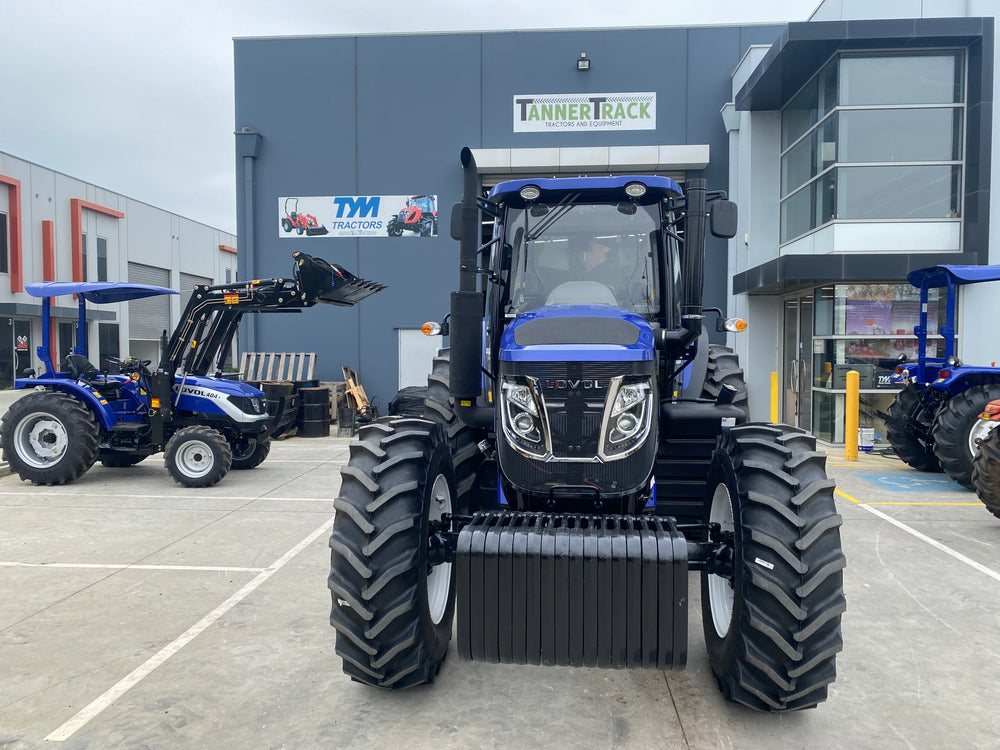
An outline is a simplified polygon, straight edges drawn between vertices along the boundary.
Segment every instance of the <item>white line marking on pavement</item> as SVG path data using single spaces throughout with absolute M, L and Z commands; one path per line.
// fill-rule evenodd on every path
M 300 552 L 329 530 L 333 522 L 332 517 L 235 593 L 180 636 L 155 654 L 48 736 L 47 741 L 65 741 L 191 641 L 218 620 L 277 572 Z
M 937 541 L 867 504 L 863 503 L 857 503 L 858 506 L 948 555 L 955 559 L 1000 582 L 1000 572 L 995 571 Z
M 125 493 L 119 494 L 102 492 L 100 497 L 124 497 L 130 499 L 175 500 L 179 498 L 186 500 L 211 500 L 240 501 L 246 503 L 258 500 L 302 501 L 313 502 L 332 502 L 334 497 L 324 498 L 282 497 L 262 496 L 248 500 L 247 496 L 203 495 L 191 494 L 175 495 L 162 495 Z M 78 492 L 54 492 L 46 491 L 43 497 L 56 497 L 60 498 L 75 497 L 83 498 L 98 497 Z M 24 497 L 38 500 L 39 494 L 32 492 L 6 492 L 0 491 L 0 496 L 17 497 Z M 219 509 L 210 509 L 198 508 L 193 510 L 204 510 L 211 512 Z M 186 510 L 188 509 L 168 508 L 172 510 Z
M 39 563 L 0 561 L 0 567 L 65 568 L 77 569 L 162 570 L 204 571 L 213 572 L 260 572 L 267 569 L 258 567 L 191 566 L 175 565 L 127 564 L 68 563 Z

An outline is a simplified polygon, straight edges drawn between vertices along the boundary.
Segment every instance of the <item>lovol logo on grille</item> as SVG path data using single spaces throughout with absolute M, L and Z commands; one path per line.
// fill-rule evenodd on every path
M 589 379 L 540 379 L 540 383 L 543 389 L 551 390 L 555 389 L 559 390 L 598 389 L 602 387 L 599 380 Z

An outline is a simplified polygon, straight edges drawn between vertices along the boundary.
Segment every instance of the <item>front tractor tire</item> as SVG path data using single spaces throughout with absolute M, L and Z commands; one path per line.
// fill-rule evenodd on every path
M 994 429 L 981 441 L 978 452 L 973 462 L 973 468 L 972 479 L 978 498 L 995 517 L 1000 518 L 1000 430 Z
M 75 481 L 93 466 L 99 453 L 99 431 L 92 412 L 81 402 L 67 394 L 50 391 L 39 391 L 25 396 L 14 402 L 3 417 L 0 438 L 5 459 L 22 480 L 27 480 L 36 485 L 59 485 Z
M 964 487 L 971 490 L 975 489 L 972 478 L 973 460 L 978 449 L 977 441 L 986 437 L 995 427 L 997 423 L 979 419 L 989 402 L 1000 398 L 1000 384 L 991 384 L 971 388 L 952 397 L 938 413 L 932 429 L 934 453 L 945 473 Z
M 942 470 L 934 449 L 934 441 L 931 433 L 934 415 L 934 407 L 925 402 L 925 390 L 912 384 L 899 391 L 889 408 L 886 423 L 886 437 L 893 450 L 902 461 L 916 470 L 930 472 L 938 472 Z
M 343 469 L 340 494 L 334 503 L 336 512 L 331 540 L 331 567 L 328 582 L 332 597 L 331 624 L 337 631 L 336 651 L 342 658 L 344 672 L 357 682 L 387 689 L 401 689 L 433 681 L 445 657 L 452 630 L 455 601 L 454 565 L 442 561 L 436 549 L 433 524 L 446 513 L 457 512 L 454 473 L 444 431 L 439 425 L 423 419 L 405 418 L 362 426 L 358 440 L 350 445 L 350 463 Z
M 271 446 L 270 438 L 247 438 L 245 441 L 231 444 L 232 454 L 231 470 L 248 470 L 256 468 L 266 459 L 269 454 Z
M 842 572 L 845 566 L 839 531 L 842 520 L 835 510 L 833 481 L 827 478 L 824 454 L 815 451 L 815 438 L 792 426 L 753 424 L 726 429 L 714 456 L 708 479 L 707 520 L 720 528 L 712 533 L 729 546 L 715 572 L 702 571 L 701 592 L 703 624 L 711 668 L 726 699 L 763 711 L 783 711 L 810 708 L 827 699 L 827 687 L 836 677 L 835 656 L 842 649 L 841 616 L 846 609 Z
M 164 453 L 164 461 L 168 472 L 174 480 L 183 486 L 193 488 L 214 486 L 229 472 L 232 462 L 232 452 L 228 442 L 222 434 L 214 429 L 202 426 L 190 426 L 177 431 L 167 442 Z

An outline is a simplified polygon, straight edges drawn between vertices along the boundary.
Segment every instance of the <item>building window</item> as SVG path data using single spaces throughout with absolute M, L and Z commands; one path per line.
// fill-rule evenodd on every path
M 107 242 L 106 238 L 101 237 L 97 237 L 97 281 L 108 281 L 108 263 Z
M 820 439 L 837 443 L 844 442 L 843 421 L 847 370 L 858 370 L 861 395 L 861 426 L 874 428 L 877 434 L 885 436 L 885 426 L 879 414 L 887 411 L 899 387 L 890 380 L 896 360 L 903 354 L 911 361 L 917 359 L 917 339 L 913 332 L 920 319 L 920 290 L 908 284 L 874 283 L 857 283 L 825 286 L 815 290 L 812 353 L 812 430 Z M 939 289 L 929 289 L 927 357 L 943 356 L 943 338 L 937 333 L 945 321 L 946 309 L 940 302 Z
M 225 283 L 229 285 L 232 281 L 232 271 L 230 268 L 226 268 L 225 271 Z
M 81 255 L 82 277 L 82 281 L 88 281 L 87 264 L 87 236 L 84 232 L 81 237 Z
M 832 59 L 784 108 L 781 115 L 781 171 L 780 242 L 784 244 L 832 221 L 956 219 L 961 216 L 964 149 L 964 57 L 957 50 L 911 53 L 844 53 Z
M 9 252 L 8 229 L 8 216 L 4 213 L 0 213 L 0 273 L 9 273 Z

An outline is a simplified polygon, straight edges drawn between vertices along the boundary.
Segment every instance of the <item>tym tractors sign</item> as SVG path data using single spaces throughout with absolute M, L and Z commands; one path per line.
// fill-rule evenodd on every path
M 438 236 L 437 195 L 419 195 L 314 196 L 300 196 L 278 197 L 279 238 L 328 236 L 332 237 L 417 236 Z
M 557 132 L 571 130 L 654 130 L 656 126 L 656 92 L 631 93 L 553 94 L 513 95 L 513 132 Z

